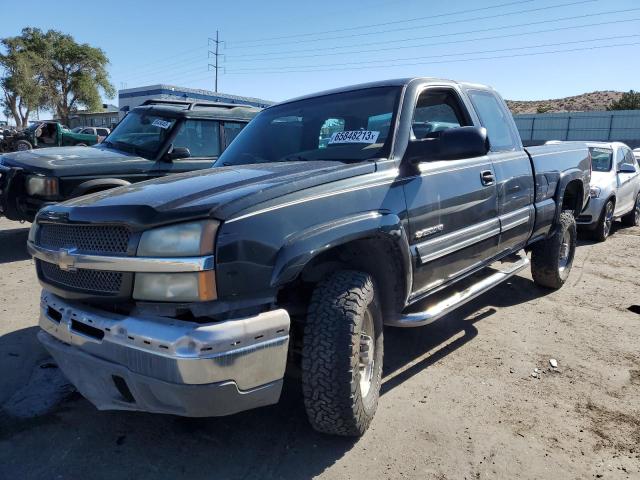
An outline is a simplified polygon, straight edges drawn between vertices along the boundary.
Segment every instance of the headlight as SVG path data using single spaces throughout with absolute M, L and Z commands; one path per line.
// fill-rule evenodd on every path
M 215 237 L 219 222 L 208 220 L 161 227 L 144 232 L 141 237 L 137 252 L 137 256 L 152 257 L 178 257 L 201 256 L 213 254 Z M 217 299 L 215 279 L 215 271 L 209 270 L 204 272 L 174 273 L 136 273 L 135 278 L 133 297 L 137 300 L 179 302 L 211 301 Z
M 36 243 L 37 232 L 39 227 L 38 222 L 34 221 L 31 226 L 28 235 L 28 241 L 32 243 Z
M 168 256 L 181 257 L 205 255 L 213 253 L 214 240 L 218 225 L 216 221 L 202 221 L 180 224 L 149 230 L 143 233 L 138 247 L 137 256 L 164 257 Z
M 593 186 L 590 189 L 589 196 L 592 198 L 597 198 L 600 196 L 601 190 L 599 187 Z
M 214 271 L 205 271 L 207 272 L 184 273 L 136 273 L 133 297 L 137 300 L 179 302 L 190 302 L 214 300 L 216 296 L 215 276 Z
M 31 175 L 26 178 L 26 190 L 29 195 L 34 195 L 48 197 L 56 196 L 59 190 L 58 179 L 53 177 L 48 177 L 36 175 Z

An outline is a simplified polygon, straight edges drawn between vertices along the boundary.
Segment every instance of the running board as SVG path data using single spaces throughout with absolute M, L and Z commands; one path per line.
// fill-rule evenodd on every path
M 406 313 L 401 313 L 399 317 L 395 320 L 386 321 L 384 324 L 397 327 L 417 327 L 426 325 L 433 322 L 513 276 L 528 266 L 530 262 L 525 253 L 521 252 L 515 257 L 515 261 L 508 263 L 508 266 L 502 268 L 490 275 L 477 281 L 461 291 L 456 291 L 433 303 L 426 309 L 421 311 Z M 429 302 L 428 298 L 419 303 Z

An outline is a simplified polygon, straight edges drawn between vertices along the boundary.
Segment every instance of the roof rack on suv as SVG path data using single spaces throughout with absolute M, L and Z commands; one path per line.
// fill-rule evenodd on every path
M 250 105 L 242 104 L 214 102 L 195 102 L 186 100 L 168 99 L 150 99 L 144 101 L 141 105 L 168 105 L 182 107 L 186 110 L 194 110 L 198 107 L 213 108 L 225 108 L 229 109 L 238 107 L 251 108 L 257 108 Z

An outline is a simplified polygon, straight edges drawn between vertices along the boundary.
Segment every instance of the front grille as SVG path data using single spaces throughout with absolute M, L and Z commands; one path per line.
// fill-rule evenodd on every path
M 42 224 L 41 224 L 39 236 L 39 245 L 48 249 L 55 250 L 73 248 L 81 252 L 105 254 L 127 254 L 130 236 L 130 232 L 126 227 L 112 226 L 88 225 Z
M 118 272 L 103 271 L 80 269 L 73 271 L 66 271 L 61 269 L 56 265 L 47 262 L 37 261 L 43 278 L 47 282 L 62 288 L 69 288 L 86 292 L 105 294 L 118 294 L 122 288 L 123 272 Z

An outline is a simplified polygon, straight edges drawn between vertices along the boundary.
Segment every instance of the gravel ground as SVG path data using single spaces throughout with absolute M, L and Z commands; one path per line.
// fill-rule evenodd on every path
M 386 329 L 385 373 L 378 412 L 370 430 L 359 440 L 328 437 L 309 430 L 296 382 L 290 381 L 278 405 L 219 419 L 194 419 L 135 413 L 99 412 L 71 388 L 36 340 L 39 290 L 33 266 L 23 246 L 27 236 L 26 226 L 0 219 L 0 479 L 73 479 L 218 478 L 223 479 L 316 478 L 514 479 L 640 478 L 640 306 L 635 313 L 629 307 L 640 304 L 640 228 L 620 229 L 603 245 L 581 241 L 568 285 L 554 293 L 534 287 L 528 272 L 516 277 L 435 324 L 412 330 Z M 550 369 L 551 358 L 558 360 L 558 369 Z

